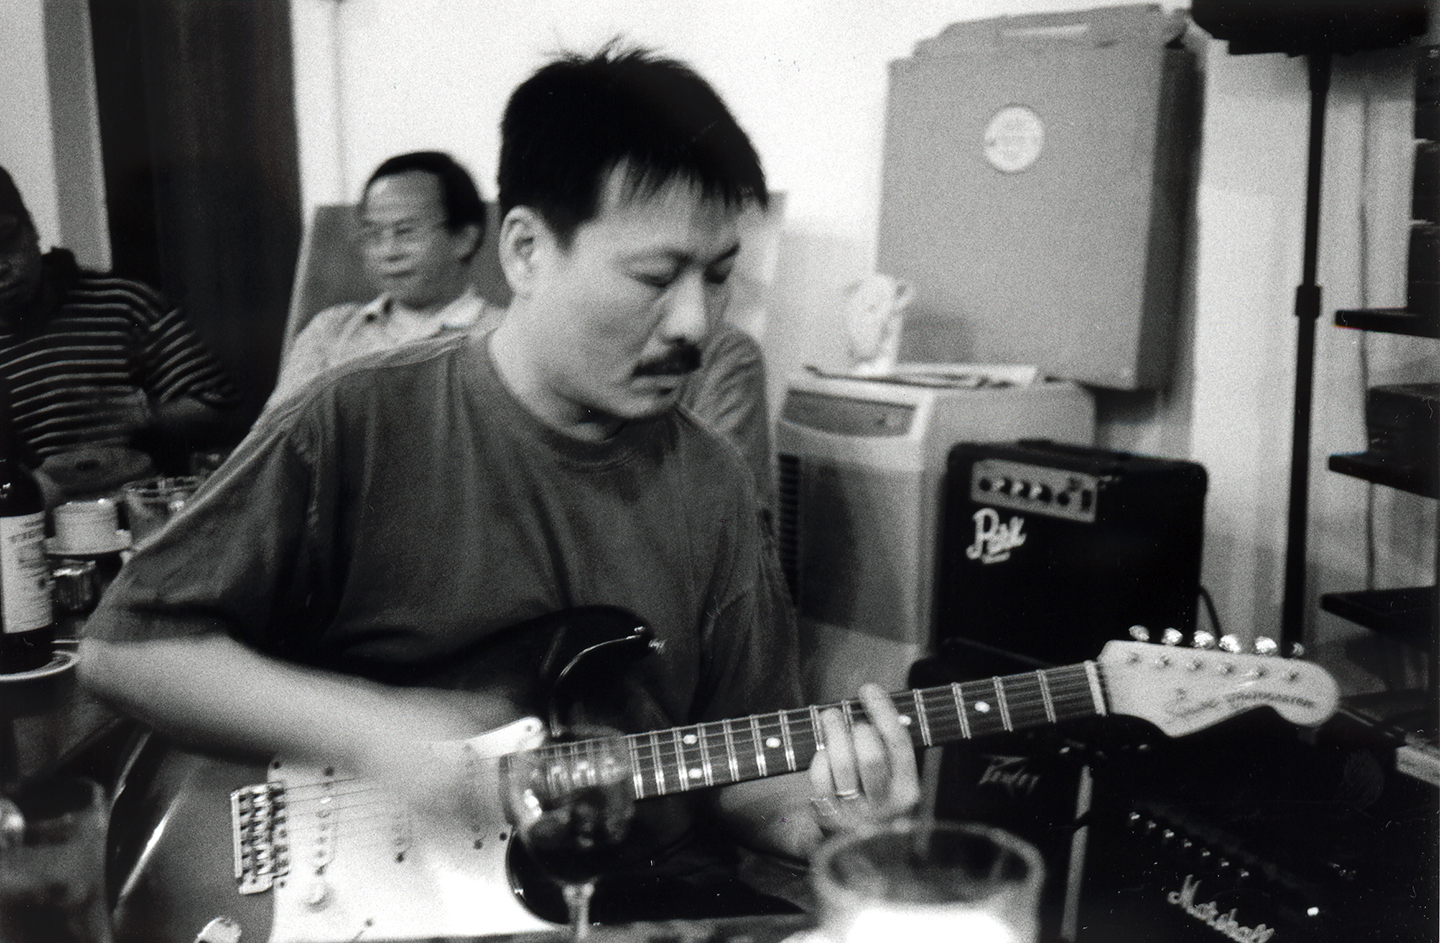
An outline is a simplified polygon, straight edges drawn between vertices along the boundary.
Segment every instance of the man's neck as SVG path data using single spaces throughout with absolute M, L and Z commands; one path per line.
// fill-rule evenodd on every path
M 437 317 L 457 301 L 465 297 L 473 291 L 468 284 L 462 284 L 454 292 L 421 307 L 415 307 L 393 298 L 389 302 L 392 311 L 402 312 L 412 317 L 429 320 Z
M 584 408 L 556 394 L 535 365 L 541 361 L 529 347 L 535 339 L 515 325 L 521 322 L 512 310 L 489 337 L 489 353 L 500 380 L 525 409 L 543 424 L 568 437 L 587 442 L 600 442 L 615 436 L 624 425 L 624 420 Z

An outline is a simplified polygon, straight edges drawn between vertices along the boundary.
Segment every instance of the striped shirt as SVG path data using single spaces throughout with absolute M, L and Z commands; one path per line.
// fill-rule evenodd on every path
M 56 249 L 45 256 L 45 286 L 42 291 L 57 299 L 48 306 L 48 316 L 41 325 L 0 322 L 0 368 L 10 388 L 12 416 L 18 435 L 34 454 L 43 457 L 82 447 L 128 445 L 129 437 L 106 410 L 97 406 L 97 398 L 132 396 L 138 389 L 160 404 L 187 395 L 212 408 L 227 409 L 238 403 L 238 394 L 219 363 L 174 309 L 149 287 L 131 280 L 79 270 L 69 252 Z

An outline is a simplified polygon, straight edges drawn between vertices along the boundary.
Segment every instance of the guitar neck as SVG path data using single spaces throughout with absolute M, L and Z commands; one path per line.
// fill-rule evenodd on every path
M 862 702 L 851 701 L 623 736 L 631 760 L 635 796 L 644 799 L 806 770 L 824 739 L 819 720 L 822 711 L 837 707 L 850 725 L 867 718 Z M 897 693 L 889 696 L 915 744 L 926 746 L 1029 728 L 1108 713 L 1100 671 L 1093 662 L 1078 665 Z M 558 753 L 584 756 L 584 741 L 544 748 Z

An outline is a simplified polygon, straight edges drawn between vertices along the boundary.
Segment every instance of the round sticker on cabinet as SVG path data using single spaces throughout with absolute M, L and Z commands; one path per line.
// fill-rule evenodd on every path
M 992 117 L 985 130 L 983 143 L 985 157 L 992 166 L 1005 173 L 1020 173 L 1033 165 L 1040 155 L 1043 146 L 1044 128 L 1039 115 L 1029 107 L 1012 105 L 1001 109 Z

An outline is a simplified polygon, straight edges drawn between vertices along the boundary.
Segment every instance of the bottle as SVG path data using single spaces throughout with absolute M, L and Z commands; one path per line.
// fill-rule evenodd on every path
M 49 567 L 45 552 L 45 510 L 42 492 L 32 473 L 17 458 L 17 437 L 12 424 L 8 382 L 0 381 L 0 674 L 24 672 L 45 666 L 51 660 L 54 635 Z

